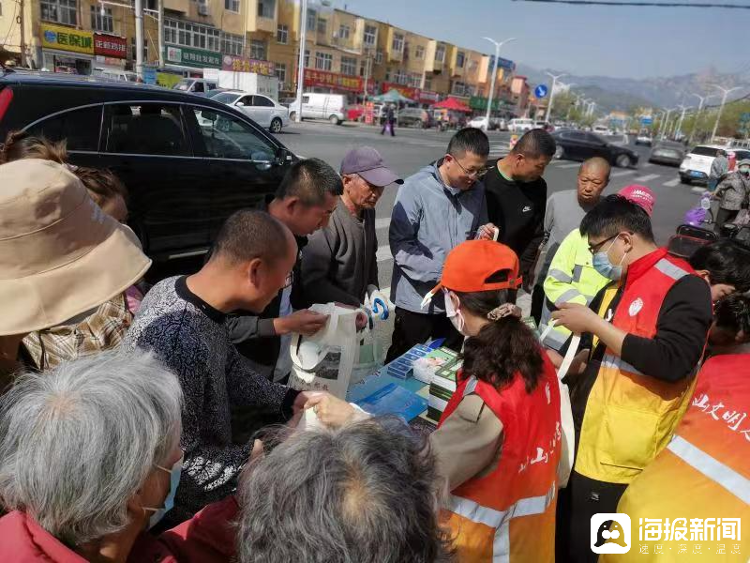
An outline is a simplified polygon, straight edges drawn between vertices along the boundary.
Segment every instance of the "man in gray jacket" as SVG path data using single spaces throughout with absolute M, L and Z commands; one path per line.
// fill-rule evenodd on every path
M 387 186 L 394 183 L 403 184 L 402 180 L 386 166 L 380 154 L 372 147 L 361 147 L 348 151 L 341 164 L 341 174 L 343 182 L 343 193 L 328 225 L 311 235 L 302 254 L 302 278 L 305 304 L 337 302 L 356 307 L 361 305 L 370 286 L 378 287 L 377 242 L 375 223 L 375 207 Z
M 389 233 L 389 240 L 394 263 L 391 299 L 396 305 L 396 317 L 392 344 L 388 352 L 387 361 L 394 359 L 415 345 L 430 339 L 445 338 L 445 345 L 459 350 L 463 339 L 446 316 L 443 295 L 435 295 L 423 310 L 422 302 L 441 277 L 444 261 L 451 250 L 464 241 L 475 238 L 493 238 L 495 226 L 488 224 L 484 187 L 480 179 L 489 153 L 488 137 L 479 129 L 467 128 L 459 131 L 450 141 L 446 155 L 436 163 L 426 167 L 407 179 L 399 191 L 393 210 Z

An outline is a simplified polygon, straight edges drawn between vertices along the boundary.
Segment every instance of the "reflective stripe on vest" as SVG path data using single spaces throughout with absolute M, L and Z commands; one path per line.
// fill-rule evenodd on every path
M 724 464 L 678 435 L 675 435 L 667 447 L 671 452 L 693 468 L 737 497 L 750 506 L 750 480 L 746 478 L 728 466 Z
M 659 271 L 671 278 L 678 280 L 689 274 L 680 267 L 665 259 L 661 259 L 655 266 Z
M 643 375 L 640 371 L 635 368 L 630 364 L 626 362 L 619 357 L 612 355 L 608 354 L 603 357 L 602 361 L 602 365 L 609 368 L 638 375 Z
M 571 300 L 578 297 L 583 295 L 577 290 L 572 288 L 567 290 L 559 297 L 555 303 L 555 305 L 559 307 L 560 304 L 566 303 Z
M 471 376 L 464 389 L 462 397 L 465 397 L 470 394 L 474 393 L 475 390 L 478 383 L 478 381 L 475 376 Z
M 548 272 L 548 276 L 562 283 L 570 283 L 574 280 L 570 275 L 558 269 L 552 269 Z
M 543 514 L 551 504 L 556 495 L 557 482 L 554 482 L 546 495 L 521 499 L 504 511 L 500 511 L 483 506 L 471 500 L 453 495 L 450 498 L 448 506 L 450 511 L 475 523 L 482 524 L 496 530 L 493 545 L 493 563 L 505 563 L 510 561 L 510 542 L 509 529 L 510 519 Z

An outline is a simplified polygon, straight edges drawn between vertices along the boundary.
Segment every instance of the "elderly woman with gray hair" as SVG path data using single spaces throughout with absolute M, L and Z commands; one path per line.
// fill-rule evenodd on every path
M 10 512 L 0 519 L 0 561 L 51 561 L 60 563 L 94 561 L 125 562 L 134 548 L 156 541 L 143 532 L 156 523 L 172 501 L 180 476 L 182 453 L 180 447 L 182 394 L 178 380 L 148 353 L 105 353 L 62 364 L 53 371 L 42 374 L 30 373 L 20 376 L 14 386 L 0 400 L 0 505 Z

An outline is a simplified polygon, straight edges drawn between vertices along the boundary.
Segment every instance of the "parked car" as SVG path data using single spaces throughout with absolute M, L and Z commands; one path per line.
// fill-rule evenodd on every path
M 498 128 L 498 121 L 492 117 L 489 121 L 489 128 L 487 125 L 488 122 L 486 116 L 478 116 L 471 119 L 467 125 L 469 127 L 481 129 L 485 131 L 490 130 L 494 130 Z
M 563 130 L 552 133 L 557 145 L 555 159 L 584 160 L 597 156 L 605 158 L 613 165 L 624 168 L 637 166 L 639 155 L 626 146 L 609 142 L 598 134 L 575 130 Z
M 397 112 L 397 124 L 401 127 L 413 127 L 425 129 L 432 126 L 432 120 L 428 111 L 420 108 L 403 108 Z
M 594 126 L 592 132 L 599 135 L 606 136 L 612 136 L 614 133 L 611 129 L 605 126 L 599 126 Z
M 638 134 L 635 140 L 635 145 L 639 145 L 652 146 L 653 141 L 649 133 L 641 132 L 643 133 Z
M 533 119 L 523 118 L 516 118 L 511 120 L 509 124 L 508 129 L 511 133 L 524 133 L 527 131 L 532 130 L 535 126 Z
M 534 128 L 539 129 L 541 129 L 551 133 L 555 130 L 555 127 L 551 124 L 548 122 L 539 120 L 534 123 Z
M 250 94 L 245 92 L 227 91 L 219 94 L 213 97 L 214 100 L 235 107 L 253 119 L 256 123 L 262 127 L 268 128 L 272 133 L 277 133 L 281 132 L 282 128 L 288 126 L 290 122 L 289 117 L 289 109 L 276 102 L 269 97 L 257 94 Z
M 173 89 L 200 95 L 204 95 L 208 92 L 219 87 L 216 81 L 199 78 L 183 78 L 173 86 Z
M 75 165 L 111 169 L 129 189 L 129 223 L 142 242 L 146 253 L 156 260 L 198 255 L 206 251 L 226 218 L 238 209 L 257 206 L 263 198 L 274 192 L 296 158 L 287 148 L 238 109 L 214 100 L 160 87 L 122 82 L 92 81 L 85 77 L 44 73 L 10 73 L 0 77 L 0 135 L 3 139 L 10 130 L 24 130 L 56 141 L 65 139 L 71 163 Z
M 358 121 L 364 117 L 365 111 L 365 106 L 362 104 L 356 104 L 346 107 L 346 121 Z
M 502 118 L 492 118 L 496 123 L 496 129 L 502 131 L 508 131 L 508 123 L 506 119 Z
M 100 77 L 112 80 L 117 80 L 129 82 L 137 82 L 137 74 L 131 71 L 120 70 L 116 70 L 108 68 L 95 68 L 92 73 L 93 76 Z
M 689 184 L 696 182 L 707 185 L 711 167 L 719 149 L 735 152 L 737 162 L 745 158 L 750 158 L 750 150 L 742 149 L 728 148 L 724 146 L 714 145 L 698 145 L 688 152 L 679 167 L 679 173 L 682 183 Z
M 649 162 L 653 163 L 664 164 L 672 166 L 680 166 L 685 156 L 685 146 L 681 143 L 670 141 L 659 141 L 654 146 L 651 151 L 649 158 Z
M 337 94 L 309 93 L 305 93 L 302 98 L 301 119 L 324 119 L 328 120 L 333 124 L 339 125 L 346 120 L 346 111 L 347 103 L 345 95 Z M 299 105 L 296 101 L 289 106 L 289 118 L 296 121 L 296 114 L 299 110 Z

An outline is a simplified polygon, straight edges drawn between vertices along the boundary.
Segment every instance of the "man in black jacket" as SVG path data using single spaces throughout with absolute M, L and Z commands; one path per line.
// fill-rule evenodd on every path
M 484 177 L 489 221 L 499 228 L 499 241 L 513 249 L 519 257 L 520 265 L 520 272 L 524 279 L 524 287 L 528 289 L 532 287 L 532 278 L 538 250 L 544 237 L 544 221 L 547 197 L 547 185 L 542 176 L 556 149 L 555 140 L 547 133 L 539 128 L 525 133 L 508 155 L 500 160 Z

